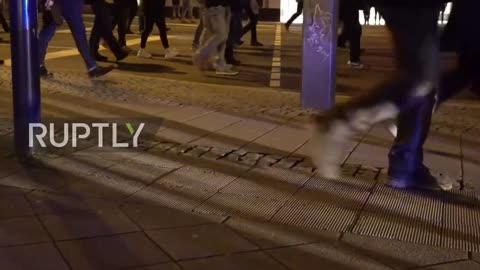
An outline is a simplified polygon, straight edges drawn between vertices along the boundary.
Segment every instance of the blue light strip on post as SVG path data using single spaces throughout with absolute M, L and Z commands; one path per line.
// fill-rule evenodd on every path
M 29 123 L 41 123 L 40 81 L 39 76 L 38 41 L 37 30 L 37 0 L 16 0 L 10 2 L 11 38 L 12 72 L 13 101 L 14 113 L 14 125 L 15 147 L 17 155 L 21 158 L 30 158 L 35 150 L 29 147 Z

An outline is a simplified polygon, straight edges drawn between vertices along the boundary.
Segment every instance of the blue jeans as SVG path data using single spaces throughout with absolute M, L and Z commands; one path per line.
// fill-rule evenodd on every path
M 89 47 L 82 15 L 84 0 L 70 0 L 68 1 L 62 1 L 62 14 L 70 29 L 74 38 L 77 48 L 84 60 L 88 70 L 90 71 L 96 67 L 96 62 L 92 56 Z M 50 13 L 48 12 L 44 12 L 43 17 L 44 24 L 40 33 L 39 34 L 39 51 L 40 65 L 44 67 L 49 42 L 51 41 L 55 34 L 57 27 L 51 18 Z

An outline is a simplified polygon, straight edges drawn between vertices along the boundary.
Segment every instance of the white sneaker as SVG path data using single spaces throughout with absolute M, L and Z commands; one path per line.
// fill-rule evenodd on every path
M 216 74 L 219 75 L 223 75 L 234 76 L 239 74 L 239 72 L 230 68 L 226 67 L 216 69 Z
M 137 52 L 137 57 L 146 58 L 153 58 L 151 57 L 153 56 L 144 49 L 139 49 L 138 54 Z
M 361 62 L 356 62 L 348 61 L 347 65 L 348 64 L 352 69 L 363 69 L 365 67 L 364 64 L 360 63 Z
M 165 50 L 165 58 L 168 59 L 173 58 L 179 55 L 179 53 L 176 49 L 172 48 L 169 48 Z

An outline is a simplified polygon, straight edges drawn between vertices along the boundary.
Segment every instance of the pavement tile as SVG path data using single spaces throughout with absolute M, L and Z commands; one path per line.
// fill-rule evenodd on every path
M 480 252 L 475 252 L 477 253 L 472 253 L 472 259 L 479 263 L 480 263 Z
M 177 188 L 165 185 L 154 183 L 154 184 L 140 190 L 126 200 L 127 203 L 132 203 L 166 207 L 188 211 L 190 211 L 214 194 L 214 191 L 209 192 L 205 192 L 201 190 Z
M 204 213 L 210 215 L 225 216 L 240 216 L 261 219 L 268 220 L 280 209 L 285 202 L 285 200 L 278 199 L 264 198 L 260 196 L 253 196 L 228 193 L 217 193 L 210 198 L 201 205 L 194 209 L 195 212 Z
M 27 199 L 23 196 L 0 196 L 0 219 L 7 218 L 24 216 L 33 215 L 33 211 L 31 206 Z
M 443 264 L 432 266 L 420 268 L 416 268 L 416 269 L 429 270 L 456 270 L 460 269 L 465 270 L 479 270 L 480 268 L 480 264 L 474 261 L 459 261 L 461 262 L 456 262 Z
M 129 179 L 133 179 L 144 184 L 148 185 L 161 176 L 166 174 L 171 171 L 171 169 L 159 167 L 152 166 L 145 164 L 136 163 L 136 162 L 125 161 L 109 168 L 105 170 L 117 175 L 122 176 Z
M 206 192 L 219 190 L 233 181 L 234 181 L 239 174 L 234 172 L 230 174 L 226 174 L 212 169 L 192 166 L 186 166 L 178 170 L 159 179 L 155 184 L 160 184 L 168 186 L 186 189 L 202 190 Z
M 13 187 L 8 186 L 0 185 L 0 196 L 16 195 L 20 195 L 30 192 L 32 190 Z
M 368 137 L 364 140 L 360 144 L 348 158 L 347 162 L 352 163 L 358 163 L 365 164 L 369 166 L 372 166 L 384 168 L 388 167 L 388 155 L 390 147 L 390 144 L 386 144 L 382 142 L 378 142 L 378 138 L 368 138 Z
M 140 149 L 132 148 L 117 148 L 109 147 L 105 146 L 100 148 L 96 146 L 90 148 L 73 153 L 70 157 L 74 159 L 83 161 L 88 162 L 89 159 L 94 161 L 99 160 L 103 160 L 113 162 L 120 162 L 133 157 L 141 153 Z
M 340 233 L 338 232 L 315 230 L 292 226 L 273 222 L 263 221 L 239 217 L 232 217 L 227 220 L 225 224 L 258 246 L 265 249 L 298 245 L 328 240 L 330 241 L 334 241 L 340 237 Z
M 94 174 L 83 177 L 80 181 L 77 181 L 60 190 L 65 193 L 80 197 L 90 197 L 114 200 L 120 200 L 136 192 L 145 186 L 141 181 L 137 181 L 134 177 L 122 176 L 111 171 L 105 170 Z
M 27 197 L 30 201 L 36 214 L 61 214 L 79 212 L 91 212 L 96 213 L 104 211 L 108 211 L 117 208 L 118 203 L 101 199 L 76 197 L 60 194 L 37 191 L 35 191 L 27 195 Z
M 480 252 L 480 223 L 478 222 L 480 219 L 480 200 L 477 193 L 470 191 L 462 191 L 454 190 L 445 194 L 444 205 L 444 211 L 442 236 L 442 247 Z
M 354 233 L 387 238 L 428 245 L 437 246 L 441 245 L 442 218 L 444 210 L 443 205 L 444 198 L 440 192 L 429 192 L 409 190 L 400 190 L 382 185 L 377 185 L 364 208 L 357 223 L 353 229 Z
M 179 127 L 177 128 L 173 127 L 169 127 L 171 128 L 167 128 L 163 129 L 156 133 L 155 138 L 159 139 L 160 140 L 166 140 L 182 144 L 189 143 L 209 133 L 208 131 L 200 130 L 190 128 L 183 128 Z
M 151 231 L 146 232 L 153 240 L 174 258 L 177 260 L 199 258 L 217 255 L 227 255 L 235 252 L 256 250 L 258 248 L 245 239 L 228 228 L 221 224 L 211 224 L 192 227 Z
M 359 210 L 363 207 L 363 205 L 367 200 L 375 184 L 373 181 L 368 181 L 353 177 L 343 177 L 338 179 L 332 180 L 319 177 L 314 177 L 292 197 L 292 200 L 309 201 L 320 203 L 328 206 Z
M 181 167 L 185 165 L 184 164 L 180 162 L 175 160 L 173 157 L 165 155 L 158 155 L 148 152 L 147 153 L 143 153 L 132 158 L 127 161 L 130 162 L 137 163 L 145 165 L 159 168 L 176 169 Z
M 45 226 L 55 240 L 61 240 L 110 235 L 138 231 L 140 230 L 133 222 L 118 209 L 103 212 L 93 213 L 76 213 L 57 215 L 44 215 L 40 216 Z
M 161 264 L 150 266 L 143 267 L 131 269 L 132 270 L 181 270 L 178 266 L 173 263 L 164 263 L 162 264 Z
M 290 171 L 288 173 L 285 170 L 273 168 L 256 168 L 243 175 L 222 189 L 220 192 L 245 196 L 257 196 L 267 199 L 286 200 L 308 180 L 309 176 L 298 172 Z
M 213 216 L 203 216 L 198 214 L 160 206 L 150 206 L 131 204 L 122 205 L 122 210 L 137 224 L 144 230 L 149 230 L 171 228 L 190 226 L 221 222 L 224 218 Z
M 68 270 L 68 267 L 55 247 L 51 244 L 36 244 L 34 245 L 27 245 L 15 247 L 4 248 L 0 248 L 0 268 L 7 270 Z
M 185 123 L 189 126 L 195 127 L 200 129 L 212 132 L 222 129 L 233 124 L 242 120 L 242 118 L 225 113 L 221 112 L 212 112 L 214 113 L 207 114 L 194 119 Z
M 437 247 L 421 245 L 398 241 L 388 239 L 376 238 L 374 239 L 370 236 L 363 236 L 352 234 L 345 234 L 342 239 L 342 241 L 348 248 L 352 248 L 356 253 L 371 257 L 388 265 L 396 269 L 409 269 L 429 265 L 439 264 L 454 261 L 468 259 L 468 255 L 466 251 L 455 250 L 451 249 L 445 249 Z
M 229 126 L 194 142 L 194 144 L 218 147 L 238 148 L 245 145 L 272 130 L 276 125 L 261 121 L 250 119 L 243 119 L 242 121 Z
M 278 211 L 272 219 L 273 222 L 306 228 L 334 231 L 347 231 L 355 222 L 360 210 L 345 205 L 327 204 L 318 199 L 314 200 L 298 198 L 296 198 L 289 201 Z
M 57 242 L 57 244 L 61 252 L 72 267 L 73 270 L 101 270 L 128 269 L 145 265 L 151 265 L 169 261 L 168 257 L 153 243 L 142 233 L 132 233 L 113 236 L 90 239 Z
M 0 158 L 0 165 L 1 163 L 0 172 L 0 179 L 11 175 L 14 174 L 20 170 L 21 170 L 22 166 L 16 161 L 12 159 L 2 158 Z
M 161 113 L 156 116 L 166 120 L 165 124 L 163 125 L 168 126 L 170 121 L 171 122 L 183 122 L 205 115 L 212 113 L 212 111 L 198 107 L 187 106 L 180 109 Z
M 252 270 L 286 270 L 286 268 L 271 258 L 267 256 L 261 252 L 250 252 L 252 253 L 236 254 L 226 256 L 214 257 L 182 262 L 179 264 L 186 270 L 243 270 L 247 269 Z
M 49 242 L 50 238 L 36 217 L 20 217 L 22 218 L 17 218 L 2 220 L 0 220 L 0 246 L 9 246 L 25 244 L 34 243 L 45 242 Z
M 89 155 L 74 155 L 67 157 L 63 157 L 55 159 L 48 160 L 44 160 L 44 163 L 48 166 L 67 173 L 68 174 L 79 176 L 83 176 L 91 174 L 101 170 L 114 164 L 116 162 L 100 158 L 93 154 Z
M 0 184 L 7 186 L 19 188 L 24 189 L 32 189 L 48 191 L 52 191 L 59 190 L 70 182 L 78 180 L 78 177 L 68 174 L 63 173 L 53 170 L 49 169 L 37 168 L 28 168 L 19 173 L 10 176 L 2 179 L 0 179 Z
M 353 269 L 384 270 L 390 270 L 394 269 L 384 265 L 376 259 L 361 255 L 350 249 L 347 249 L 329 241 L 323 241 L 318 243 L 268 250 L 268 253 L 292 270 L 318 270 L 320 266 L 323 269 L 340 269 L 344 270 Z
M 266 149 L 273 149 L 283 151 L 290 153 L 293 152 L 303 145 L 306 141 L 310 139 L 311 133 L 309 130 L 296 128 L 287 126 L 280 126 L 271 131 L 248 145 L 244 148 L 254 151 L 258 150 L 261 152 Z

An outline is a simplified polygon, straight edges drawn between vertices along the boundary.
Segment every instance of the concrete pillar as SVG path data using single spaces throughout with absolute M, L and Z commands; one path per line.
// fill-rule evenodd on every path
M 336 68 L 337 25 L 339 0 L 304 0 L 303 46 L 302 81 L 302 103 L 304 107 L 322 110 L 326 110 L 332 107 L 335 102 Z

